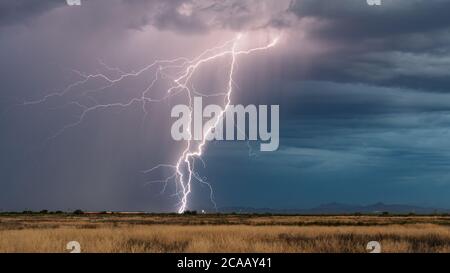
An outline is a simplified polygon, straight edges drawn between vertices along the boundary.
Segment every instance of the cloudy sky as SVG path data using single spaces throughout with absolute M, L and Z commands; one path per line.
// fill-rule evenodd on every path
M 78 125 L 66 127 L 77 122 L 85 107 L 128 102 L 153 81 L 155 70 L 105 88 L 105 80 L 96 78 L 68 89 L 87 75 L 101 73 L 117 79 L 121 74 L 135 72 L 157 60 L 183 57 L 194 58 L 209 48 L 225 43 L 240 33 L 245 34 L 247 46 L 262 45 L 276 35 L 282 35 L 277 47 L 238 59 L 234 79 L 233 104 L 280 104 L 280 148 L 275 152 L 258 152 L 259 142 L 252 142 L 250 152 L 246 142 L 209 142 L 203 163 L 197 164 L 198 173 L 214 188 L 214 199 L 218 207 L 239 206 L 282 208 L 304 208 L 330 202 L 365 204 L 378 202 L 450 207 L 450 56 L 450 0 L 383 0 L 381 6 L 368 6 L 365 0 L 184 0 L 81 0 L 82 6 L 69 6 L 62 0 L 2 0 L 0 8 L 0 210 L 57 209 L 175 211 L 178 203 L 173 182 L 163 191 L 163 184 L 147 182 L 163 179 L 169 175 L 165 169 L 146 174 L 142 171 L 161 163 L 173 163 L 182 148 L 170 138 L 170 108 L 183 98 L 145 105 L 134 103 L 126 107 L 101 107 L 88 113 Z M 224 59 L 204 67 L 195 76 L 196 85 L 206 93 L 222 88 L 230 60 Z M 212 210 L 209 187 L 195 182 L 189 208 Z M 153 87 L 152 96 L 164 94 L 167 81 L 161 80 Z

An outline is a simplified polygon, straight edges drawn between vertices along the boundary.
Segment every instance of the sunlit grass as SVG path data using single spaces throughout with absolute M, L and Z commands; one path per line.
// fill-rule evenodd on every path
M 450 252 L 450 229 L 447 225 L 448 217 L 423 217 L 335 216 L 331 217 L 309 216 L 269 216 L 263 217 L 237 216 L 105 216 L 73 217 L 69 216 L 1 216 L 0 221 L 0 252 L 68 252 L 65 248 L 68 241 L 80 241 L 82 252 L 366 252 L 366 244 L 370 241 L 380 241 L 383 252 Z

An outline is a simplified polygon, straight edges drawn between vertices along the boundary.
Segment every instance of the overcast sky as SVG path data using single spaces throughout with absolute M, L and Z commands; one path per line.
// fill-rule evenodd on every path
M 141 172 L 160 163 L 173 163 L 181 147 L 170 138 L 170 109 L 178 100 L 147 105 L 147 116 L 139 103 L 124 107 L 101 108 L 86 115 L 83 122 L 60 133 L 62 128 L 77 121 L 82 113 L 81 105 L 127 102 L 153 80 L 154 70 L 94 94 L 90 99 L 82 94 L 106 84 L 99 78 L 71 89 L 62 96 L 54 96 L 35 104 L 22 105 L 55 92 L 61 92 L 85 74 L 104 73 L 113 78 L 124 72 L 137 71 L 156 60 L 183 57 L 194 58 L 207 49 L 230 40 L 239 33 L 245 33 L 249 44 L 261 44 L 274 35 L 282 34 L 279 44 L 267 51 L 239 58 L 235 74 L 233 104 L 280 104 L 280 146 L 277 152 L 260 153 L 258 142 L 251 143 L 253 150 L 250 156 L 246 142 L 209 142 L 204 158 L 205 166 L 198 164 L 198 172 L 213 186 L 215 201 L 219 207 L 240 206 L 279 208 L 304 208 L 330 202 L 365 204 L 378 202 L 450 207 L 450 52 L 450 0 L 383 0 L 381 6 L 368 6 L 365 0 L 229 0 L 223 1 L 201 0 L 182 1 L 152 0 L 81 0 L 81 7 L 67 6 L 63 0 L 1 0 L 0 8 L 0 210 L 57 209 L 174 211 L 178 204 L 171 184 L 162 194 L 162 185 L 146 183 L 167 176 L 164 170 L 149 174 Z M 220 88 L 228 74 L 225 60 L 207 66 L 196 75 L 196 80 L 208 93 Z M 195 182 L 189 208 L 212 210 L 209 188 Z M 161 95 L 166 85 L 157 82 L 153 95 Z

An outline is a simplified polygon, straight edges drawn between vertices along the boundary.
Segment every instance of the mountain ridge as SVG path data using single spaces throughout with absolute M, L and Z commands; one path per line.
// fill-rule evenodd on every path
M 357 213 L 370 214 L 380 214 L 384 213 L 399 214 L 422 214 L 445 213 L 450 213 L 450 209 L 430 207 L 424 207 L 415 205 L 399 204 L 386 204 L 381 202 L 365 205 L 357 205 L 335 202 L 331 202 L 310 208 L 302 209 L 279 209 L 265 208 L 243 207 L 223 207 L 218 209 L 219 212 L 226 213 L 261 213 L 284 214 L 353 214 Z

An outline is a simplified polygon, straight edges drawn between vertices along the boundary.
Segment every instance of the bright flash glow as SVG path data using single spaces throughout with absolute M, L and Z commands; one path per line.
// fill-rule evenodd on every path
M 83 79 L 68 86 L 60 92 L 49 94 L 39 100 L 23 103 L 27 105 L 42 103 L 53 97 L 63 97 L 75 88 L 87 83 L 91 80 L 98 79 L 104 80 L 107 84 L 93 90 L 86 90 L 80 95 L 90 100 L 94 103 L 91 107 L 74 100 L 67 103 L 79 107 L 82 111 L 77 121 L 66 125 L 48 139 L 50 140 L 58 136 L 67 130 L 80 124 L 90 112 L 113 107 L 128 107 L 136 103 L 141 103 L 145 119 L 148 114 L 146 107 L 146 103 L 158 103 L 184 92 L 188 95 L 190 111 L 189 119 L 192 123 L 192 106 L 194 94 L 199 94 L 190 85 L 192 77 L 202 65 L 224 57 L 230 58 L 231 61 L 228 70 L 226 91 L 213 95 L 223 95 L 225 99 L 223 109 L 213 125 L 205 129 L 203 140 L 198 144 L 189 137 L 183 150 L 174 164 L 160 164 L 143 172 L 149 173 L 161 168 L 167 168 L 172 170 L 171 175 L 161 180 L 153 181 L 149 183 L 164 183 L 163 191 L 171 180 L 175 181 L 176 194 L 179 198 L 178 213 L 182 213 L 187 210 L 189 203 L 189 196 L 191 192 L 193 179 L 208 186 L 211 192 L 210 197 L 214 205 L 213 193 L 211 185 L 195 171 L 195 159 L 201 160 L 209 134 L 215 129 L 230 106 L 233 89 L 233 78 L 237 60 L 239 56 L 267 50 L 277 45 L 280 35 L 265 45 L 244 50 L 239 49 L 240 43 L 246 35 L 239 33 L 236 37 L 222 45 L 206 50 L 194 59 L 180 58 L 169 60 L 158 60 L 136 72 L 127 73 L 117 68 L 111 68 L 102 61 L 99 63 L 108 70 L 118 72 L 119 76 L 113 79 L 103 74 L 91 74 L 87 75 L 78 71 L 74 71 Z M 134 78 L 153 68 L 157 68 L 152 82 L 138 95 L 132 98 L 127 102 L 121 102 L 105 104 L 100 104 L 90 95 L 92 94 L 107 89 L 127 78 Z M 174 82 L 163 97 L 153 98 L 149 94 L 155 84 L 163 76 Z M 191 137 L 190 127 L 187 131 Z M 171 73 L 172 69 L 176 71 Z

